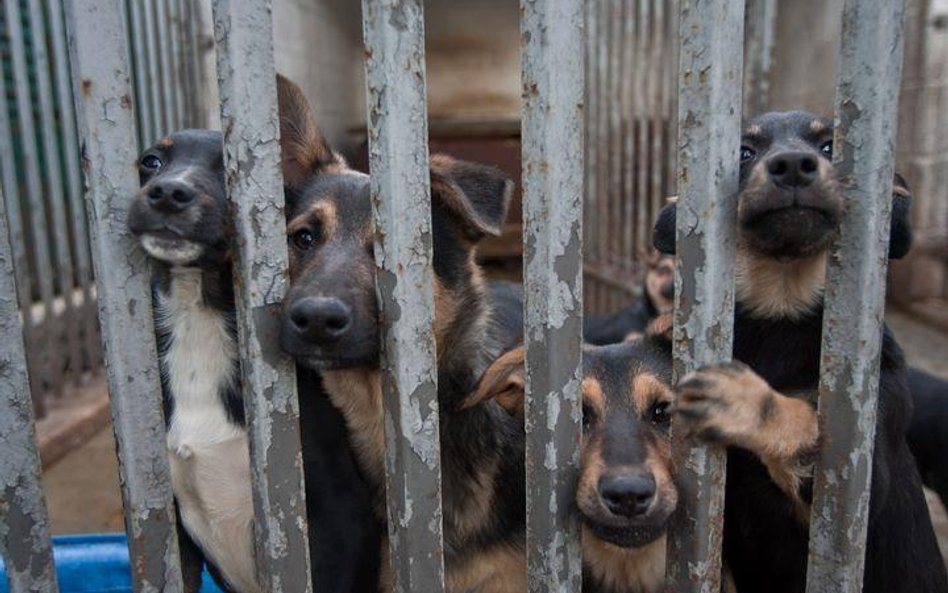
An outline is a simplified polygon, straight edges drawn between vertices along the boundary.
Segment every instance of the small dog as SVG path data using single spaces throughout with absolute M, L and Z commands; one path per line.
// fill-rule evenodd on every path
M 832 161 L 833 121 L 803 112 L 769 113 L 752 120 L 743 135 L 738 203 L 738 243 L 733 356 L 741 362 L 705 368 L 685 378 L 677 388 L 675 408 L 684 428 L 698 438 L 729 447 L 725 512 L 724 554 L 738 591 L 804 592 L 813 465 L 820 446 L 816 411 L 803 395 L 814 393 L 818 387 L 826 255 L 845 211 Z M 902 350 L 884 327 L 864 585 L 865 593 L 945 592 L 948 582 L 936 543 L 917 470 L 905 440 L 911 407 Z M 895 178 L 889 258 L 903 257 L 911 243 L 908 211 L 911 198 L 903 179 Z M 675 253 L 675 204 L 662 209 L 653 236 L 655 247 L 664 253 Z
M 142 187 L 130 208 L 128 225 L 153 263 L 153 295 L 172 484 L 179 512 L 182 551 L 191 571 L 188 586 L 196 590 L 200 583 L 200 560 L 206 560 L 212 575 L 223 589 L 242 593 L 263 592 L 255 571 L 251 479 L 244 405 L 240 393 L 231 250 L 232 228 L 225 188 L 221 133 L 207 130 L 186 130 L 167 136 L 142 154 L 138 162 Z M 362 541 L 360 530 L 370 509 L 367 487 L 357 472 L 339 413 L 327 403 L 317 375 L 301 369 L 299 382 L 307 510 L 311 528 L 311 557 L 316 591 L 370 591 L 355 586 L 365 569 L 358 564 L 366 548 L 375 552 L 375 543 Z
M 670 413 L 673 397 L 671 383 L 671 319 L 666 314 L 649 327 L 645 335 L 627 342 L 604 347 L 584 346 L 582 391 L 583 417 L 582 467 L 575 498 L 583 526 L 584 593 L 658 593 L 664 584 L 667 521 L 677 506 L 678 494 L 673 478 L 675 472 L 669 436 Z M 486 372 L 464 406 L 471 407 L 493 399 L 522 421 L 525 378 L 523 346 L 500 357 Z
M 503 326 L 519 319 L 517 291 L 509 286 L 489 289 L 475 260 L 476 245 L 485 235 L 499 235 L 506 214 L 513 183 L 497 169 L 436 155 L 431 158 L 432 227 L 435 307 L 443 494 L 443 515 L 447 590 L 509 593 L 526 591 L 524 543 L 524 440 L 522 426 L 494 402 L 461 411 L 457 409 L 488 365 L 519 334 Z M 345 417 L 360 465 L 373 489 L 377 517 L 384 518 L 384 432 L 380 361 L 380 326 L 374 276 L 373 229 L 368 177 L 351 169 L 331 149 L 316 126 L 303 93 L 289 81 L 281 80 L 279 87 L 284 174 L 287 185 L 287 223 L 290 258 L 290 287 L 283 308 L 282 345 L 303 366 L 320 371 L 331 399 Z M 494 306 L 505 306 L 510 310 L 494 316 Z

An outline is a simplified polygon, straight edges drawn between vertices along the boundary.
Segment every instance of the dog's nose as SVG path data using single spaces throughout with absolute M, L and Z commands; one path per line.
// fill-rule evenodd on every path
M 646 513 L 655 495 L 656 485 L 653 476 L 649 473 L 640 473 L 604 477 L 600 479 L 598 489 L 601 497 L 607 508 L 614 514 L 629 517 L 637 516 Z
M 163 181 L 158 180 L 152 183 L 147 195 L 150 206 L 154 209 L 162 212 L 173 213 L 182 211 L 196 200 L 197 194 L 193 188 L 185 183 L 173 180 Z
M 772 180 L 777 186 L 787 188 L 799 188 L 808 186 L 815 181 L 818 175 L 818 159 L 816 155 L 805 152 L 784 152 L 770 158 L 767 164 L 767 170 Z
M 674 282 L 670 281 L 663 285 L 660 291 L 661 296 L 671 301 L 674 297 Z
M 289 311 L 289 318 L 294 331 L 301 340 L 308 342 L 323 342 L 336 340 L 345 334 L 352 324 L 352 313 L 350 307 L 337 298 L 315 297 L 306 297 L 293 304 Z

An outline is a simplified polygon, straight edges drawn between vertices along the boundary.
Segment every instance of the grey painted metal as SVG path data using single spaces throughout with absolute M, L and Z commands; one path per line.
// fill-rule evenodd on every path
M 836 101 L 837 122 L 834 141 L 834 160 L 843 189 L 845 216 L 828 259 L 821 365 L 819 412 L 821 434 L 833 436 L 823 440 L 814 478 L 814 497 L 811 514 L 807 591 L 811 593 L 858 593 L 862 588 L 877 403 L 891 205 L 891 191 L 903 47 L 904 0 L 847 0 L 844 6 Z
M 675 374 L 679 377 L 701 365 L 729 360 L 732 354 L 736 204 L 739 163 L 734 154 L 740 140 L 743 21 L 743 3 L 730 0 L 681 0 L 679 23 L 680 46 L 678 132 L 678 188 L 674 342 Z M 725 465 L 724 450 L 681 442 L 673 425 L 674 449 L 678 458 L 680 499 L 669 539 L 666 590 L 678 592 L 720 592 Z
M 144 140 L 141 147 L 143 149 L 150 145 L 169 132 L 169 124 L 164 102 L 161 73 L 161 50 L 159 43 L 156 22 L 157 15 L 156 3 L 160 0 L 142 0 L 142 24 L 145 44 L 144 67 L 138 74 L 147 76 L 145 87 L 149 93 L 154 124 L 153 136 Z
M 114 428 L 119 456 L 119 467 L 135 592 L 177 592 L 182 590 L 175 521 L 161 405 L 159 375 L 152 318 L 149 272 L 146 258 L 127 228 L 127 209 L 138 186 L 136 165 L 137 147 L 123 0 L 72 0 L 66 3 L 70 60 L 77 91 L 76 100 L 86 186 L 86 201 L 92 239 L 99 309 Z
M 279 304 L 286 290 L 287 255 L 284 228 L 284 203 L 270 3 L 239 0 L 215 0 L 213 7 L 227 183 L 236 230 L 236 253 L 235 279 L 238 310 L 237 320 L 243 396 L 248 422 L 255 513 L 256 561 L 261 588 L 272 593 L 305 593 L 311 590 L 307 529 L 303 483 L 295 368 L 290 358 L 278 352 Z
M 426 84 L 423 5 L 421 0 L 363 0 L 363 30 L 365 46 L 370 169 L 372 173 L 371 192 L 376 230 L 376 281 L 383 324 L 383 399 L 385 403 L 386 463 L 389 539 L 395 592 L 442 591 L 444 582 L 441 479 L 436 352 L 433 325 L 432 257 L 429 172 L 427 145 Z
M 770 74 L 773 62 L 773 54 L 775 42 L 775 30 L 777 7 L 777 0 L 747 0 L 745 10 L 745 42 L 744 49 L 745 63 L 743 79 L 744 89 L 743 101 L 745 120 L 766 111 L 769 104 Z
M 583 1 L 579 0 L 521 0 L 522 109 L 522 149 L 524 244 L 526 378 L 525 426 L 528 438 L 526 452 L 528 588 L 531 592 L 579 592 L 583 581 L 578 519 L 572 507 L 578 475 L 582 417 L 580 401 L 582 312 L 582 224 L 584 113 Z
M 151 84 L 157 84 L 161 92 L 166 134 L 180 128 L 177 106 L 177 91 L 180 86 L 175 74 L 175 55 L 176 49 L 171 36 L 170 16 L 166 0 L 154 0 L 157 50 L 159 58 L 160 79 L 153 80 Z
M 0 549 L 6 569 L 8 583 L 11 593 L 55 593 L 58 589 L 54 567 L 47 512 L 41 484 L 41 469 L 37 449 L 26 359 L 15 286 L 11 248 L 4 211 L 0 208 L 0 444 L 0 500 L 5 501 L 0 507 Z
M 129 36 L 131 40 L 135 87 L 135 94 L 139 127 L 139 148 L 144 149 L 156 140 L 158 124 L 156 120 L 157 114 L 152 95 L 153 85 L 148 85 L 151 78 L 149 68 L 150 54 L 145 32 L 145 5 L 143 0 L 128 0 L 128 9 L 130 29 Z
M 21 204 L 30 206 L 24 217 L 29 221 L 29 240 L 27 244 L 32 246 L 31 278 L 36 280 L 43 307 L 48 315 L 52 313 L 54 301 L 53 269 L 47 237 L 48 231 L 44 201 L 44 186 L 41 180 L 40 157 L 36 139 L 33 106 L 29 92 L 22 92 L 31 88 L 26 58 L 26 46 L 23 33 L 20 6 L 19 2 L 4 2 L 6 21 L 12 59 L 14 87 L 20 92 L 14 92 L 18 123 L 16 137 L 20 146 L 27 194 L 25 200 L 21 199 Z M 44 378 L 48 377 L 53 385 L 59 385 L 62 374 L 61 368 L 54 364 L 53 347 L 49 340 L 51 326 L 47 323 L 38 337 Z M 23 290 L 29 290 L 28 284 Z

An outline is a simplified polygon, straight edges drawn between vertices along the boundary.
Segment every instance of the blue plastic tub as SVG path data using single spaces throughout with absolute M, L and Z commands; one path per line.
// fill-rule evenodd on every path
M 59 536 L 53 538 L 54 554 L 61 593 L 132 593 L 132 589 L 126 536 L 122 534 L 93 534 L 95 535 Z M 202 581 L 201 593 L 221 593 L 220 589 L 215 586 L 210 576 L 205 571 Z M 0 593 L 9 593 L 5 569 L 0 561 Z

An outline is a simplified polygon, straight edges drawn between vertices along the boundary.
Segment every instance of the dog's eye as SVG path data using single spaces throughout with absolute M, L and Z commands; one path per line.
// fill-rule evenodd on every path
M 740 151 L 740 160 L 741 164 L 747 163 L 752 160 L 756 157 L 756 152 L 751 148 L 747 146 L 741 146 Z
M 162 165 L 162 161 L 157 156 L 153 155 L 145 155 L 140 161 L 140 167 L 148 172 L 153 173 L 159 171 Z
M 821 154 L 831 160 L 833 156 L 833 142 L 834 141 L 830 140 L 821 145 L 820 150 Z
M 670 402 L 656 402 L 649 411 L 650 421 L 656 424 L 662 425 L 667 424 L 670 420 L 670 415 L 669 411 L 670 407 Z
M 296 247 L 301 250 L 307 250 L 314 244 L 315 238 L 311 231 L 307 229 L 302 229 L 293 233 L 290 238 Z

